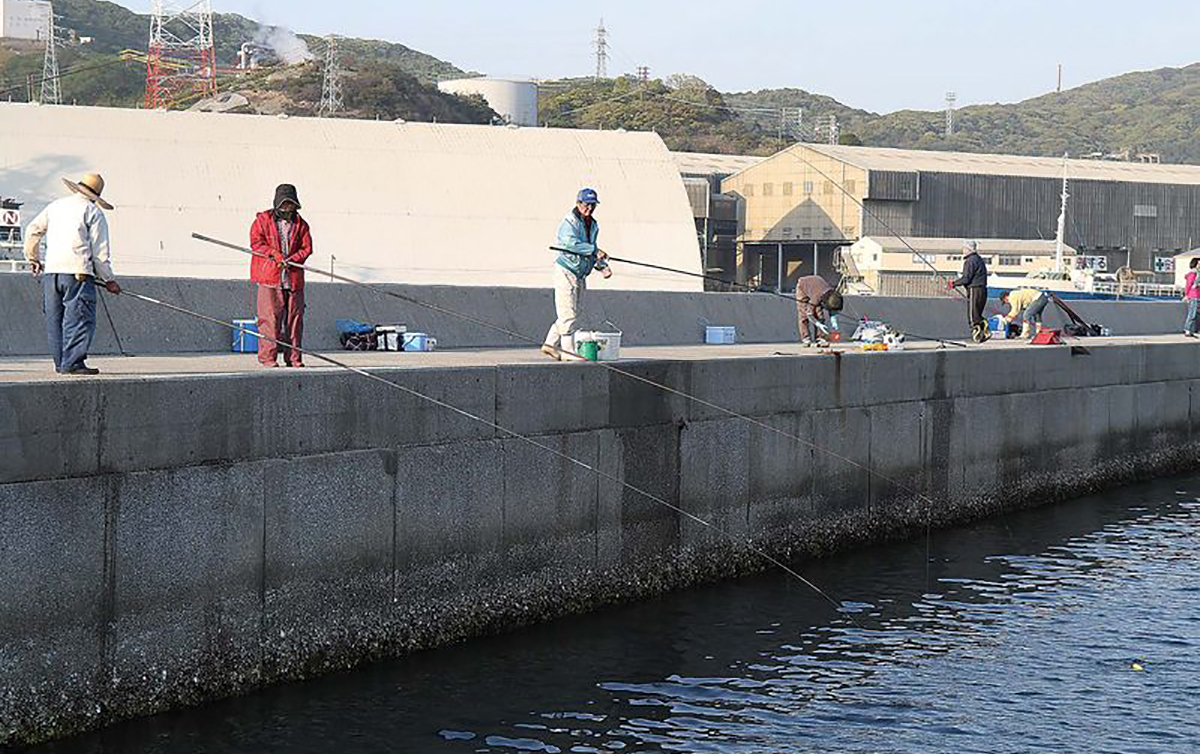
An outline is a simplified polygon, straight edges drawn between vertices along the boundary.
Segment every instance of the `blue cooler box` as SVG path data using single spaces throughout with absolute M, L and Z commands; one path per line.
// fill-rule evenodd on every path
M 232 324 L 239 329 L 232 330 L 232 351 L 240 353 L 256 353 L 258 348 L 257 325 L 257 319 L 233 319 Z
M 1002 315 L 994 315 L 988 319 L 989 329 L 993 332 L 995 337 L 1006 339 L 1010 337 L 1010 327 L 1006 326 Z

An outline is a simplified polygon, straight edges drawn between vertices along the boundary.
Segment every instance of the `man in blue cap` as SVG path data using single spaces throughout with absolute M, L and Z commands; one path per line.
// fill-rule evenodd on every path
M 597 192 L 589 187 L 578 192 L 575 208 L 560 222 L 555 247 L 559 251 L 553 271 L 553 286 L 555 294 L 556 320 L 551 326 L 541 351 L 555 360 L 582 360 L 575 352 L 574 339 L 577 317 L 582 307 L 582 301 L 588 275 L 595 269 L 605 278 L 611 277 L 612 272 L 607 263 L 607 254 L 596 246 L 599 229 L 593 214 L 599 202 Z

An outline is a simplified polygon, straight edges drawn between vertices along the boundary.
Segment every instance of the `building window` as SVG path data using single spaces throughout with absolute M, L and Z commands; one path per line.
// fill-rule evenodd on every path
M 786 237 L 791 237 L 793 230 L 793 228 L 789 226 L 785 226 L 783 229 L 783 235 Z
M 842 229 L 843 231 L 843 235 L 847 237 L 854 237 L 856 230 L 854 226 L 846 226 Z
M 936 259 L 936 255 L 930 254 L 914 253 L 911 258 L 912 264 L 925 265 L 931 265 L 935 263 Z
M 823 185 L 823 194 L 828 195 L 834 194 L 834 182 L 826 180 Z
M 773 195 L 773 183 L 763 183 L 763 190 L 762 194 L 764 197 Z
M 801 236 L 804 238 L 811 238 L 813 235 L 813 230 L 811 226 L 803 226 L 801 229 Z
M 1025 257 L 1024 260 L 1025 264 L 1031 264 L 1035 262 L 1035 258 L 1031 257 Z
M 833 232 L 833 228 L 829 226 L 824 226 L 822 229 L 822 236 L 832 236 Z
M 1021 266 L 1021 257 L 1016 255 L 1000 255 L 998 262 L 999 266 Z
M 754 196 L 754 184 L 747 183 L 744 188 L 744 195 L 748 197 Z
M 803 184 L 803 193 L 807 195 L 811 195 L 814 191 L 814 183 L 811 181 L 805 181 Z
M 1149 218 L 1157 218 L 1157 205 L 1134 205 L 1134 217 Z
M 793 193 L 793 182 L 784 182 L 782 185 L 782 194 L 785 196 L 791 196 Z
M 844 183 L 845 190 L 851 194 L 856 193 L 856 179 L 847 179 Z

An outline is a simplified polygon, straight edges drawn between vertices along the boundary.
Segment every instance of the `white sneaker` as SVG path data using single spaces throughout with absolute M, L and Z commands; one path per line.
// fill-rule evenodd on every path
M 1192 338 L 1196 338 L 1197 336 L 1196 334 L 1190 331 L 1184 331 L 1183 334 L 1186 337 Z

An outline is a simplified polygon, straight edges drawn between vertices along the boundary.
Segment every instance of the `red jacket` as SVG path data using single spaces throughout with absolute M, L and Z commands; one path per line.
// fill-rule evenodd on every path
M 280 263 L 281 255 L 279 234 L 272 209 L 258 213 L 250 231 L 250 245 L 256 256 L 251 257 L 251 282 L 276 287 L 280 285 Z M 292 229 L 290 247 L 286 256 L 287 261 L 303 264 L 312 253 L 312 243 L 309 225 L 297 212 Z M 293 290 L 302 290 L 304 286 L 304 270 L 288 267 L 290 285 Z M 258 254 L 265 255 L 270 258 L 264 258 Z

